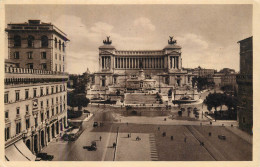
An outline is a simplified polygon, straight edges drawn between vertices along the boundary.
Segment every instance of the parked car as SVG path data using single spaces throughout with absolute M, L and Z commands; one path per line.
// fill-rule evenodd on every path
M 83 149 L 87 149 L 89 151 L 96 151 L 97 150 L 97 146 L 95 141 L 92 141 L 90 146 L 83 146 Z
M 98 126 L 98 122 L 94 122 L 93 125 L 93 127 L 97 127 Z
M 46 153 L 38 153 L 37 156 L 37 158 L 41 158 L 41 160 L 51 161 L 54 157 L 53 155 L 49 155 Z
M 226 136 L 222 135 L 218 135 L 218 138 L 222 140 L 226 140 Z

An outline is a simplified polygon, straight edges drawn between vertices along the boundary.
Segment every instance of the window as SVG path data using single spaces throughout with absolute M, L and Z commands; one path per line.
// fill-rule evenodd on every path
M 47 57 L 47 53 L 45 52 L 41 52 L 41 57 L 42 59 L 46 59 Z
M 63 54 L 63 61 L 65 61 L 65 58 Z
M 60 113 L 58 111 L 58 105 L 56 108 L 56 114 Z
M 63 64 L 63 73 L 65 70 L 65 68 Z
M 25 90 L 25 99 L 28 99 L 29 97 L 29 90 L 27 90 L 29 89 Z
M 43 108 L 43 101 L 41 101 L 40 104 L 41 104 L 41 108 Z
M 19 52 L 14 52 L 14 59 L 19 59 Z
M 28 47 L 34 47 L 34 37 L 30 35 L 29 35 L 27 40 L 28 44 Z
M 52 97 L 52 105 L 54 105 L 54 99 Z
M 63 52 L 65 52 L 65 45 L 63 41 L 62 45 L 63 49 Z
M 19 134 L 21 131 L 21 122 L 17 122 L 19 123 L 16 123 L 16 134 Z
M 28 67 L 29 69 L 33 69 L 33 63 L 28 63 Z
M 56 97 L 56 103 L 58 103 L 58 97 Z
M 35 120 L 35 127 L 39 126 L 38 125 L 38 117 L 36 115 Z
M 32 52 L 28 52 L 27 51 L 28 59 L 32 59 L 33 57 L 32 56 Z
M 43 122 L 44 118 L 44 113 L 42 111 L 41 116 L 41 122 Z
M 16 114 L 19 115 L 20 113 L 20 108 L 18 108 L 20 107 L 16 108 Z
M 45 70 L 47 69 L 47 64 L 46 63 L 42 63 L 41 66 L 42 69 Z
M 62 102 L 62 96 L 60 96 L 60 102 Z
M 59 65 L 59 71 L 61 71 L 61 65 Z
M 60 106 L 60 112 L 62 112 L 62 103 Z
M 57 53 L 55 53 L 55 58 L 57 61 Z
M 59 50 L 61 50 L 61 41 L 59 39 Z
M 40 88 L 40 96 L 43 96 L 43 88 Z
M 55 64 L 55 71 L 57 71 L 57 64 Z
M 49 110 L 45 111 L 47 112 L 47 119 L 49 119 Z
M 46 92 L 47 96 L 49 93 L 49 89 L 50 88 L 46 87 Z
M 26 105 L 26 114 L 29 114 L 29 105 Z
M 15 35 L 14 38 L 14 46 L 16 47 L 20 47 L 21 45 L 21 37 L 19 35 Z
M 61 55 L 59 53 L 59 60 L 61 60 Z
M 10 127 L 6 127 L 5 130 L 5 141 L 7 141 L 10 137 Z
M 55 45 L 55 48 L 57 48 L 57 39 L 56 37 L 54 41 Z
M 58 91 L 58 85 L 56 85 L 56 94 Z
M 8 93 L 5 93 L 4 98 L 4 103 L 8 103 L 9 101 Z
M 52 116 L 54 116 L 54 108 L 52 108 Z
M 19 101 L 20 99 L 20 95 L 19 97 L 20 93 L 19 91 L 16 91 L 16 101 Z
M 47 108 L 49 105 L 49 100 L 47 98 L 46 102 Z
M 41 47 L 48 47 L 48 37 L 46 36 L 42 36 L 41 39 Z
M 60 85 L 60 92 L 62 92 L 62 85 Z
M 51 88 L 51 92 L 53 95 L 54 91 L 54 87 Z
M 38 96 L 37 95 L 37 89 L 32 90 L 34 91 L 34 97 Z
M 5 118 L 8 119 L 9 117 L 9 112 L 7 111 L 5 111 Z
M 29 129 L 30 127 L 30 119 L 28 117 L 26 120 L 26 129 Z

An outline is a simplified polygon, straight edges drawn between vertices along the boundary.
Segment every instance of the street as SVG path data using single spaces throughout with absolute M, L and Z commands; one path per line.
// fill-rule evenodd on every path
M 94 114 L 93 119 L 83 123 L 84 132 L 80 136 L 75 142 L 68 142 L 60 140 L 51 142 L 42 152 L 54 155 L 54 161 L 128 161 L 148 161 L 152 160 L 167 161 L 219 161 L 252 160 L 252 144 L 243 139 L 236 134 L 232 132 L 232 128 L 227 129 L 225 126 L 221 126 L 222 122 L 218 124 L 214 122 L 212 126 L 207 122 L 203 122 L 203 126 L 200 126 L 200 121 L 182 121 L 183 125 L 178 125 L 178 120 L 171 120 L 163 121 L 163 118 L 145 117 L 120 117 L 120 121 L 116 120 L 118 115 L 113 112 L 114 109 L 110 107 L 103 108 L 93 107 L 89 107 Z M 83 146 L 90 146 L 92 140 L 97 142 L 97 151 L 88 151 L 87 149 L 83 149 Z M 103 126 L 93 127 L 93 122 L 103 123 Z M 217 135 L 225 135 L 227 140 L 220 140 Z M 141 123 L 148 119 L 152 119 L 152 123 Z M 117 147 L 113 149 L 113 143 L 115 142 Z M 135 140 L 138 136 L 141 140 Z M 165 132 L 165 137 L 161 134 Z M 207 134 L 211 132 L 211 137 Z M 202 141 L 204 145 L 199 145 Z M 171 140 L 171 136 L 173 136 L 173 140 Z M 100 142 L 100 135 L 102 139 Z M 130 137 L 128 138 L 129 133 Z

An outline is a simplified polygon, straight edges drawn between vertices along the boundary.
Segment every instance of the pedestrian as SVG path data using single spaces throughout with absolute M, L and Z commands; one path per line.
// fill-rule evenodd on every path
M 101 142 L 102 138 L 102 137 L 100 136 L 99 138 Z
M 171 140 L 173 140 L 173 136 L 171 136 Z
M 127 121 L 127 125 L 128 127 L 128 123 Z
M 184 141 L 186 143 L 187 138 L 185 136 Z
M 160 127 L 158 127 L 158 131 L 160 131 Z
M 130 136 L 130 134 L 128 134 L 128 139 Z

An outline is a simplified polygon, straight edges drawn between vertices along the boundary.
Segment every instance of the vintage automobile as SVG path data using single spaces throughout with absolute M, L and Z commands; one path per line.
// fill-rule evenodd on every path
M 90 146 L 83 146 L 83 149 L 87 149 L 89 151 L 96 151 L 97 150 L 97 146 L 95 141 L 92 141 Z
M 49 161 L 53 161 L 51 160 L 55 157 L 53 155 L 49 155 L 46 153 L 38 153 L 37 156 L 37 158 L 41 158 L 41 160 Z
M 222 135 L 218 135 L 218 138 L 222 140 L 226 140 L 226 136 Z
M 94 122 L 93 125 L 93 127 L 97 127 L 98 126 L 98 122 Z

